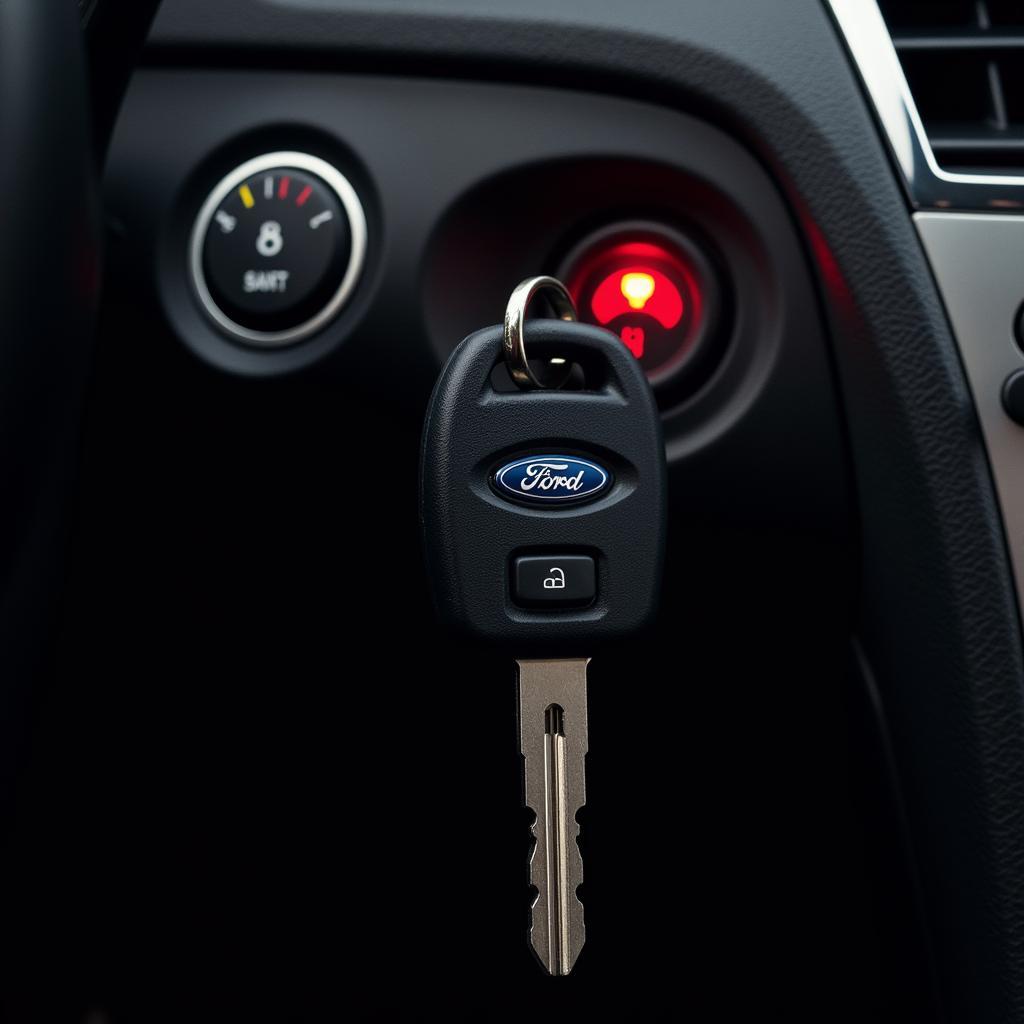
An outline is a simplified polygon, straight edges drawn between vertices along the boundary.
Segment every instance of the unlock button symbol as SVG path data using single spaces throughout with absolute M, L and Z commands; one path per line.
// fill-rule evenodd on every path
M 548 590 L 559 589 L 565 589 L 566 585 L 565 572 L 560 568 L 556 566 L 550 569 L 549 574 L 543 581 L 543 588 Z
M 563 610 L 572 606 L 583 607 L 589 605 L 596 596 L 596 565 L 593 556 L 575 553 L 554 552 L 514 557 L 511 584 L 511 595 L 514 602 L 525 607 L 546 607 Z

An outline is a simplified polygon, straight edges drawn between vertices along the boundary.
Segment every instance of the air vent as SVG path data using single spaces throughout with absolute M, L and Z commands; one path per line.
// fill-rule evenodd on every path
M 948 170 L 982 173 L 1024 173 L 1024 0 L 878 0 L 938 163 Z

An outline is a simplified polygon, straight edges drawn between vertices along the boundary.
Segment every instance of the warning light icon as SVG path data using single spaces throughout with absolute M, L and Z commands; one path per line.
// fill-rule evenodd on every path
M 620 286 L 620 290 L 633 309 L 642 310 L 655 291 L 656 284 L 655 280 L 651 274 L 642 272 L 630 272 L 622 275 Z
M 591 299 L 591 307 L 594 318 L 602 325 L 607 324 L 621 315 L 641 313 L 653 317 L 666 331 L 675 328 L 683 317 L 684 305 L 680 290 L 668 276 L 654 268 L 643 268 L 634 266 L 615 271 L 604 278 L 597 287 Z
M 576 303 L 581 321 L 607 328 L 640 363 L 653 386 L 660 387 L 700 371 L 703 340 L 714 327 L 717 304 L 714 275 L 702 251 L 686 237 L 666 227 L 639 222 L 630 222 L 605 228 L 586 239 L 568 256 L 560 272 Z

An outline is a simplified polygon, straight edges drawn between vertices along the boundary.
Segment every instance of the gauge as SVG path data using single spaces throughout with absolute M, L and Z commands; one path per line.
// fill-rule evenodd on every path
M 296 342 L 324 328 L 341 309 L 356 286 L 364 261 L 367 235 L 365 216 L 355 190 L 341 173 L 321 159 L 304 153 L 276 152 L 253 159 L 235 169 L 214 188 L 201 209 L 192 232 L 190 270 L 196 294 L 207 315 L 225 332 L 241 342 L 264 346 L 278 346 Z

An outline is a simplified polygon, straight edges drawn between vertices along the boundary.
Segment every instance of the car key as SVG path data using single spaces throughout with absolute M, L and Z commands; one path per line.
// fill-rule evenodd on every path
M 538 959 L 551 975 L 569 974 L 584 944 L 583 908 L 577 896 L 583 873 L 576 814 L 585 802 L 585 758 L 587 751 L 587 665 L 594 652 L 643 628 L 653 616 L 660 584 L 665 532 L 665 463 L 660 421 L 651 390 L 639 364 L 611 332 L 576 322 L 571 298 L 558 280 L 544 277 L 525 280 L 512 294 L 503 324 L 471 334 L 454 350 L 439 378 L 426 415 L 421 456 L 421 514 L 428 571 L 436 609 L 446 625 L 509 651 L 518 667 L 520 737 L 526 802 L 534 813 L 531 882 L 537 891 L 530 940 Z M 527 306 L 539 290 L 549 294 L 557 319 L 525 320 Z M 496 388 L 494 371 L 503 358 L 517 391 Z M 582 387 L 563 387 L 576 366 L 582 375 Z

